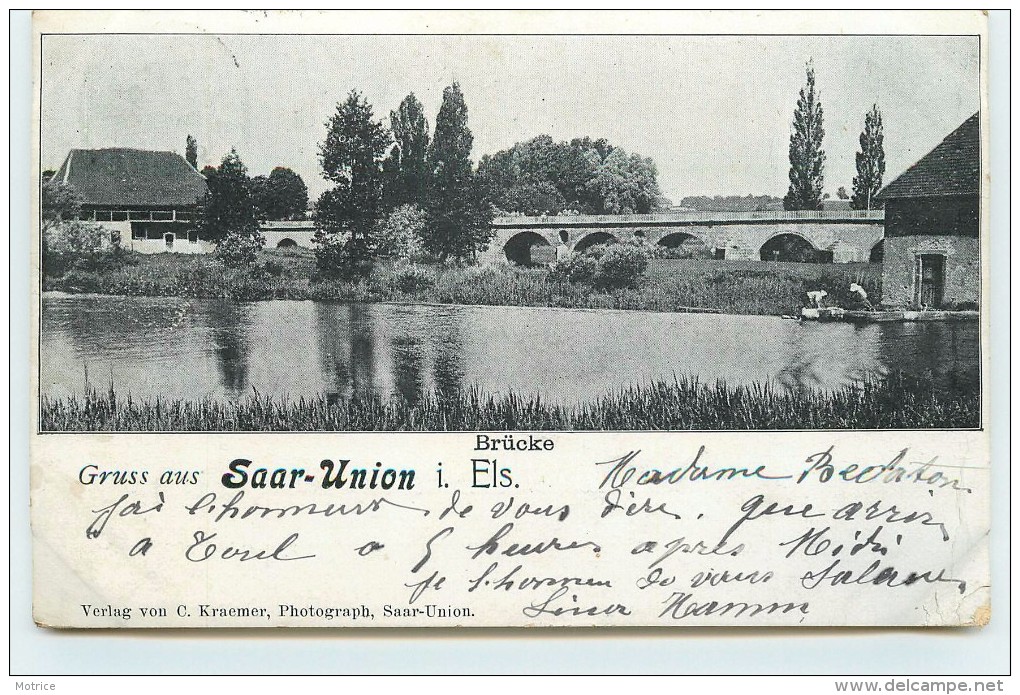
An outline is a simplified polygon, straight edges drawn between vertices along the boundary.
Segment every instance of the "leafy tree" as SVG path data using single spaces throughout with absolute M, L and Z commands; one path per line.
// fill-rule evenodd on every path
M 885 168 L 882 115 L 875 103 L 865 117 L 865 126 L 859 138 L 861 149 L 856 155 L 857 176 L 853 180 L 853 189 L 852 208 L 857 209 L 871 209 L 879 206 L 874 199 L 881 189 Z
M 541 135 L 528 141 L 517 143 L 510 149 L 483 157 L 479 165 L 479 174 L 486 183 L 494 205 L 504 212 L 557 212 L 568 209 L 591 214 L 611 214 L 625 211 L 647 213 L 659 207 L 663 200 L 657 184 L 657 172 L 653 161 L 635 154 L 629 155 L 621 148 L 615 147 L 604 139 L 576 138 L 569 142 L 554 142 L 549 135 Z
M 629 155 L 621 148 L 614 148 L 597 168 L 593 177 L 588 183 L 587 187 L 597 193 L 601 203 L 598 213 L 605 214 L 645 214 L 656 208 L 660 194 L 656 180 L 657 171 L 653 161 L 636 154 Z
M 275 167 L 269 176 L 257 176 L 252 180 L 255 205 L 264 218 L 270 220 L 293 220 L 304 219 L 306 209 L 308 205 L 308 194 L 306 185 L 300 175 L 286 167 Z
M 383 166 L 385 182 L 384 193 L 387 206 L 393 207 L 407 203 L 422 205 L 426 197 L 430 176 L 428 156 L 430 142 L 427 123 L 422 105 L 412 92 L 401 103 L 398 109 L 390 114 L 391 131 L 396 142 Z
M 504 192 L 495 204 L 502 210 L 518 212 L 534 216 L 549 214 L 555 215 L 569 207 L 566 200 L 557 188 L 551 182 L 545 181 L 534 183 L 524 182 L 516 184 Z
M 424 210 L 413 204 L 404 204 L 394 209 L 381 221 L 377 235 L 377 254 L 404 261 L 413 262 L 427 260 L 423 242 L 427 223 L 427 216 Z
M 837 191 L 837 197 L 841 200 L 846 200 L 850 198 L 846 190 L 845 186 L 840 186 Z
M 486 188 L 474 173 L 470 155 L 474 137 L 467 125 L 468 111 L 460 86 L 456 83 L 444 90 L 443 102 L 436 120 L 435 133 L 429 152 L 429 163 L 432 174 L 427 205 L 430 233 L 425 241 L 427 249 L 444 261 L 450 258 L 461 260 L 471 257 L 491 240 L 492 207 L 489 203 Z
M 73 187 L 51 178 L 41 182 L 41 213 L 42 225 L 44 229 L 60 222 L 77 219 L 80 213 L 81 205 L 80 199 Z
M 258 252 L 265 243 L 260 231 L 260 218 L 252 197 L 252 184 L 246 168 L 233 147 L 217 168 L 206 167 L 202 170 L 206 175 L 209 190 L 202 202 L 197 224 L 199 235 L 217 243 L 217 255 L 228 265 L 248 265 L 254 263 Z
M 795 112 L 789 148 L 790 168 L 789 172 L 790 186 L 783 202 L 785 210 L 816 210 L 821 208 L 821 195 L 824 179 L 823 172 L 825 154 L 821 144 L 824 136 L 823 119 L 823 110 L 815 89 L 815 75 L 813 63 L 809 62 L 806 67 L 806 86 L 801 89 Z
M 325 275 L 347 277 L 366 273 L 370 270 L 374 252 L 373 232 L 381 216 L 382 204 L 382 159 L 391 141 L 389 132 L 374 116 L 371 107 L 356 90 L 352 90 L 344 102 L 337 104 L 336 112 L 327 123 L 327 135 L 319 150 L 323 177 L 336 185 L 323 193 L 316 205 L 317 230 L 313 240 L 317 245 L 316 254 L 319 268 Z
M 196 139 L 192 135 L 188 134 L 186 140 L 186 147 L 185 158 L 191 166 L 197 170 L 198 166 L 198 147 Z

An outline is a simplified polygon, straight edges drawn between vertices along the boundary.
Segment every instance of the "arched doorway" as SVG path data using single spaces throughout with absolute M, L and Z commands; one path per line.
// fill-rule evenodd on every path
M 869 263 L 882 263 L 884 259 L 884 240 L 880 240 L 875 244 L 873 245 L 870 251 L 869 258 Z
M 821 260 L 819 251 L 808 241 L 800 235 L 791 233 L 782 233 L 771 238 L 763 244 L 760 250 L 760 258 L 764 261 L 798 262 L 803 263 L 815 263 Z
M 549 242 L 541 235 L 535 232 L 527 231 L 513 235 L 504 245 L 503 250 L 508 261 L 513 264 L 529 266 L 534 264 L 531 251 L 533 247 L 540 246 L 550 246 Z
M 711 258 L 713 254 L 712 250 L 700 238 L 688 233 L 677 232 L 666 235 L 658 241 L 658 245 L 668 250 L 667 256 L 675 258 Z
M 617 243 L 618 239 L 611 234 L 604 232 L 595 232 L 586 236 L 577 242 L 574 248 L 574 252 L 580 253 L 596 245 L 605 245 Z
M 297 247 L 297 242 L 290 238 L 283 238 L 277 243 L 277 248 L 284 248 L 284 249 Z

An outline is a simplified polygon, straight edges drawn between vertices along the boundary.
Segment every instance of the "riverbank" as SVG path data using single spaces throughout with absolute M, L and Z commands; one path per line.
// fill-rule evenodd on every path
M 434 393 L 415 402 L 372 395 L 337 399 L 322 397 L 293 400 L 270 396 L 250 396 L 235 402 L 148 399 L 136 400 L 116 393 L 112 385 L 105 393 L 87 386 L 83 395 L 64 398 L 42 397 L 40 426 L 43 431 L 490 431 L 890 429 L 974 428 L 980 426 L 980 392 L 975 380 L 939 386 L 934 379 L 897 375 L 828 393 L 809 390 L 789 392 L 767 383 L 745 387 L 703 384 L 683 379 L 671 383 L 659 382 L 646 388 L 630 388 L 575 407 L 560 407 L 520 395 L 490 396 L 472 390 L 450 394 Z
M 652 262 L 636 288 L 599 292 L 583 285 L 550 279 L 547 270 L 498 265 L 442 268 L 421 265 L 397 267 L 379 265 L 365 281 L 349 282 L 317 279 L 313 252 L 305 249 L 263 251 L 259 267 L 253 270 L 226 269 L 211 256 L 174 254 L 131 255 L 128 262 L 119 267 L 93 271 L 70 271 L 61 277 L 44 276 L 43 290 L 134 296 L 174 296 L 190 298 L 229 298 L 241 301 L 288 299 L 358 302 L 398 302 L 604 309 L 629 309 L 672 312 L 696 309 L 735 314 L 783 315 L 798 313 L 808 290 L 825 289 L 832 298 L 840 298 L 854 281 L 864 286 L 876 304 L 880 301 L 881 273 L 880 264 L 810 264 L 750 261 L 718 261 L 702 259 L 657 259 Z

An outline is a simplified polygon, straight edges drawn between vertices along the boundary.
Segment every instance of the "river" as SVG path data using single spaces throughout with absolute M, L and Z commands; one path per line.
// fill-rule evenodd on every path
M 513 307 L 327 303 L 307 301 L 232 302 L 228 300 L 45 294 L 42 303 L 40 354 L 41 393 L 57 397 L 83 393 L 85 378 L 103 390 L 112 381 L 119 396 L 230 400 L 255 393 L 294 398 L 324 394 L 341 397 L 365 390 L 415 400 L 424 392 L 470 386 L 495 395 L 513 392 L 568 406 L 632 386 L 687 376 L 711 383 L 721 379 L 732 385 L 771 381 L 788 390 L 806 387 L 830 390 L 898 369 L 912 373 L 958 370 L 977 378 L 979 359 L 979 324 L 930 322 L 865 324 L 799 322 L 775 317 Z

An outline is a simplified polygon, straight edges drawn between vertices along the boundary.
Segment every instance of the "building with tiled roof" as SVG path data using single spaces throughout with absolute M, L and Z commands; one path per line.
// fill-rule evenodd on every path
M 877 197 L 885 203 L 885 229 L 883 271 L 883 303 L 888 305 L 939 308 L 977 308 L 980 302 L 981 270 L 979 237 L 981 174 L 979 114 L 969 118 L 932 150 L 882 190 Z
M 205 178 L 177 153 L 122 148 L 72 149 L 54 176 L 55 180 L 72 187 L 81 203 L 81 218 L 99 223 L 110 232 L 111 241 L 140 252 L 168 251 L 202 253 L 211 251 L 211 245 L 199 239 L 194 227 L 197 206 L 208 190 Z

